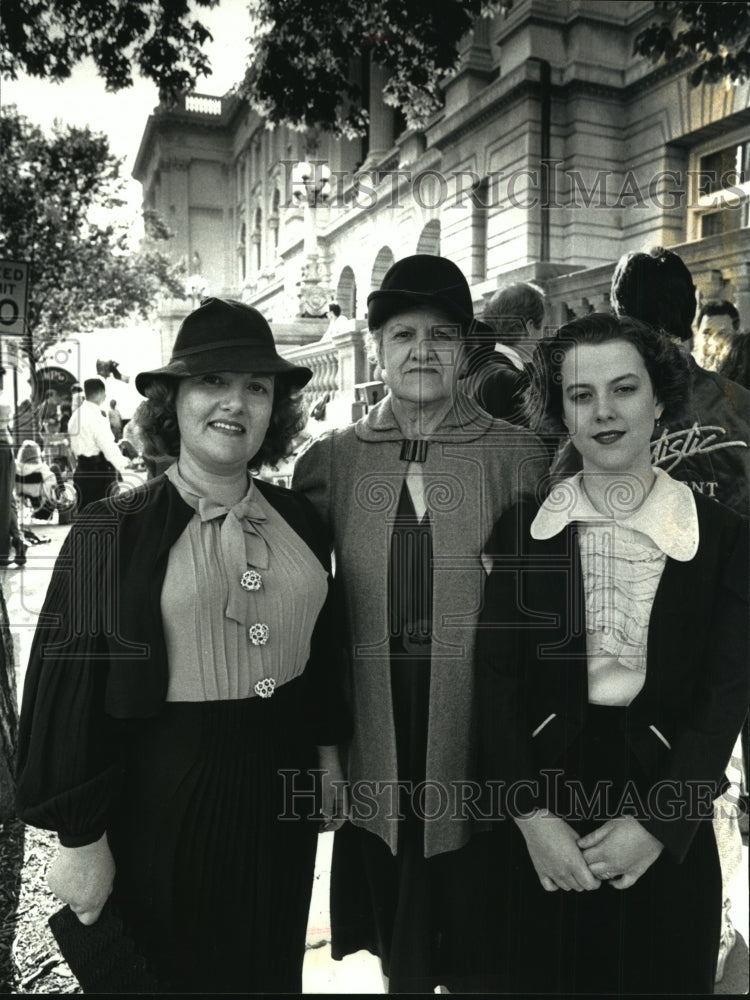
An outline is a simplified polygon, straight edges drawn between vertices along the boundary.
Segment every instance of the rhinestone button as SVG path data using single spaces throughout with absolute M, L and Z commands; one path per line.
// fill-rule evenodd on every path
M 275 689 L 276 683 L 275 679 L 271 678 L 263 678 L 254 685 L 254 689 L 257 695 L 262 698 L 270 698 L 273 694 Z
M 267 624 L 263 623 L 256 623 L 248 628 L 248 638 L 253 645 L 264 645 L 267 643 L 269 636 L 269 629 Z
M 252 592 L 260 590 L 262 586 L 262 576 L 256 569 L 251 569 L 244 572 L 240 580 L 240 585 L 245 591 Z

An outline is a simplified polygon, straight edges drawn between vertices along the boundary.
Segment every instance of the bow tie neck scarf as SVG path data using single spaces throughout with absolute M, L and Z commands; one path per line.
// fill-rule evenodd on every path
M 266 516 L 258 503 L 251 497 L 246 497 L 230 508 L 220 504 L 208 498 L 199 498 L 198 514 L 202 523 L 224 516 L 220 531 L 220 541 L 224 563 L 227 572 L 233 581 L 239 580 L 245 573 L 248 563 L 258 569 L 268 569 L 268 548 L 265 540 L 257 528 L 266 521 Z M 225 616 L 244 626 L 247 610 L 246 592 L 234 586 L 230 586 L 227 606 Z

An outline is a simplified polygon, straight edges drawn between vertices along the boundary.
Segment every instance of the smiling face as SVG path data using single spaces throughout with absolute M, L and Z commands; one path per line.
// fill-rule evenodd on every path
M 261 447 L 270 422 L 274 391 L 274 378 L 270 375 L 222 372 L 180 379 L 175 404 L 180 436 L 180 458 L 186 458 L 194 465 L 207 474 L 225 476 L 239 475 Z
M 582 457 L 584 472 L 618 472 L 640 474 L 649 472 L 651 467 L 650 441 L 655 421 L 661 415 L 662 407 L 655 397 L 651 380 L 639 351 L 627 340 L 613 340 L 598 344 L 577 344 L 567 352 L 561 366 L 563 410 L 563 420 L 570 433 L 571 442 Z
M 463 348 L 459 325 L 442 312 L 431 308 L 421 308 L 403 312 L 386 320 L 382 329 L 381 366 L 384 371 L 383 378 L 394 396 L 402 400 L 420 404 L 437 403 L 448 399 L 452 396 L 456 369 L 461 359 Z

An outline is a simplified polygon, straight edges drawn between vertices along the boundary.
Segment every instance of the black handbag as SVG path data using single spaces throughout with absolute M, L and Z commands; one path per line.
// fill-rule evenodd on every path
M 148 968 L 145 960 L 126 928 L 116 904 L 109 899 L 105 904 L 97 921 L 91 925 L 84 925 L 67 905 L 49 917 L 48 923 L 63 956 L 85 993 L 113 993 L 152 994 L 168 992 Z

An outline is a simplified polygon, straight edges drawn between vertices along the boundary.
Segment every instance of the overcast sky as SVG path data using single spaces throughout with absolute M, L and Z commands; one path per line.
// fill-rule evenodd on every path
M 3 104 L 15 103 L 29 119 L 46 128 L 58 117 L 66 124 L 87 125 L 108 135 L 113 153 L 125 158 L 123 174 L 129 178 L 148 116 L 159 101 L 155 85 L 139 77 L 135 78 L 133 87 L 115 94 L 108 93 L 92 62 L 87 62 L 76 69 L 69 80 L 61 84 L 54 84 L 27 77 L 14 81 L 2 80 L 0 95 Z M 196 16 L 211 30 L 214 40 L 207 49 L 214 72 L 211 76 L 200 78 L 197 89 L 201 93 L 220 95 L 241 79 L 245 67 L 250 27 L 247 0 L 221 0 L 219 7 L 211 10 L 199 9 Z M 140 208 L 141 189 L 139 184 L 131 180 L 128 186 L 129 210 Z

